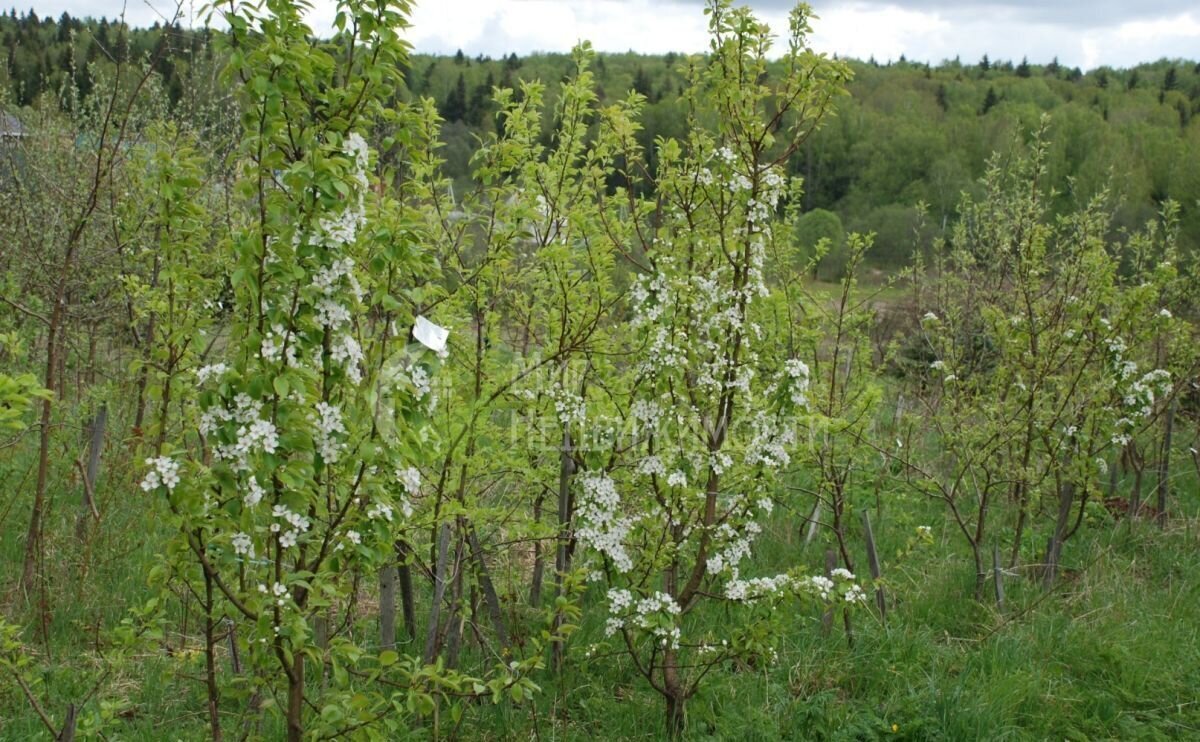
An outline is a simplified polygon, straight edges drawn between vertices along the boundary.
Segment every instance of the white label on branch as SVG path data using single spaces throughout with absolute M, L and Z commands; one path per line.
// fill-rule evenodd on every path
M 417 316 L 413 330 L 413 334 L 416 340 L 431 350 L 439 354 L 445 351 L 449 330 L 432 323 L 423 316 Z

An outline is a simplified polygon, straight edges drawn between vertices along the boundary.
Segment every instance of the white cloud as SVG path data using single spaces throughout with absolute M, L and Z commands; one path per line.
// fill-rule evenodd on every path
M 705 48 L 707 38 L 704 18 L 697 6 L 641 0 L 591 0 L 587 2 L 565 2 L 558 0 L 444 0 L 436 3 L 419 3 L 413 15 L 413 27 L 410 39 L 419 51 L 451 53 L 458 49 L 472 55 L 485 54 L 496 56 L 510 52 L 567 51 L 580 40 L 590 40 L 597 49 L 607 51 L 625 51 L 631 49 L 647 52 L 700 51 Z
M 867 59 L 873 56 L 879 60 L 898 59 L 902 54 L 912 58 L 929 58 L 922 51 L 926 49 L 945 48 L 953 41 L 952 24 L 939 13 L 910 10 L 891 5 L 881 7 L 855 3 L 837 6 L 823 13 L 818 12 L 819 19 L 814 22 L 814 46 L 820 50 L 845 56 Z
M 1148 21 L 1133 21 L 1120 24 L 1114 34 L 1120 41 L 1142 44 L 1151 44 L 1158 43 L 1165 39 L 1179 38 L 1186 39 L 1200 39 L 1200 21 L 1189 12 L 1173 18 L 1164 18 Z
M 900 56 L 933 63 L 956 56 L 971 64 L 987 53 L 991 58 L 1045 63 L 1056 56 L 1064 65 L 1090 68 L 1099 65 L 1126 66 L 1165 57 L 1194 57 L 1200 47 L 1200 14 L 1175 1 L 1142 4 L 1103 0 L 1049 4 L 1032 0 L 815 0 L 814 45 L 821 50 L 864 59 L 895 60 Z M 417 0 L 408 37 L 419 52 L 451 53 L 460 48 L 469 56 L 568 50 L 584 38 L 601 51 L 700 52 L 707 48 L 706 21 L 700 0 Z M 36 9 L 42 15 L 70 14 L 115 17 L 121 14 L 122 0 L 39 0 Z M 126 17 L 134 24 L 147 25 L 170 15 L 174 6 L 162 0 L 129 0 Z M 774 29 L 785 30 L 788 3 L 783 0 L 750 0 Z M 334 0 L 314 0 L 310 21 L 319 33 L 331 28 Z M 201 5 L 195 1 L 184 9 L 193 17 Z

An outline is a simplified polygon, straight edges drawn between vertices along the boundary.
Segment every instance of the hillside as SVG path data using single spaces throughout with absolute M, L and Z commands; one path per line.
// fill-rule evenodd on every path
M 1051 114 L 1049 176 L 1059 194 L 1054 208 L 1062 214 L 1109 186 L 1119 201 L 1113 228 L 1131 231 L 1144 225 L 1168 198 L 1180 204 L 1181 239 L 1188 247 L 1200 246 L 1200 61 L 1167 59 L 1121 71 L 1103 67 L 1086 73 L 1058 65 L 984 59 L 973 62 L 947 61 L 935 66 L 900 61 L 888 64 L 850 60 L 854 76 L 830 123 L 816 133 L 790 161 L 789 172 L 805 177 L 804 208 L 835 213 L 834 233 L 874 231 L 878 236 L 871 262 L 881 268 L 908 264 L 915 245 L 925 249 L 956 216 L 956 203 L 983 173 L 984 162 L 993 151 L 1009 148 L 1014 132 L 1034 129 L 1042 112 Z M 203 130 L 225 131 L 221 119 L 229 104 L 216 73 L 224 58 L 222 32 L 162 27 L 131 29 L 106 20 L 11 14 L 0 16 L 0 41 L 8 58 L 0 77 L 12 105 L 53 105 L 69 79 L 82 96 L 117 63 L 148 61 L 157 72 L 166 102 L 178 116 Z M 572 68 L 569 54 L 547 54 L 493 59 L 461 53 L 447 57 L 412 54 L 405 70 L 406 87 L 396 97 L 431 96 L 445 121 L 442 131 L 446 172 L 462 190 L 469 179 L 469 160 L 480 138 L 496 131 L 493 87 L 518 87 L 521 81 L 538 80 L 548 84 L 547 97 L 553 103 L 555 85 Z M 600 54 L 594 67 L 598 106 L 608 105 L 635 90 L 647 99 L 639 139 L 654 166 L 653 143 L 660 137 L 681 137 L 685 119 L 683 56 Z M 817 215 L 814 229 L 826 233 L 830 220 Z M 547 140 L 554 123 L 549 117 L 541 123 Z

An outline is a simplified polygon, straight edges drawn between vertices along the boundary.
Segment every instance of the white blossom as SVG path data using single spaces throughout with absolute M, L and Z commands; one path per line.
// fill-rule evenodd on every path
M 346 433 L 342 420 L 341 411 L 337 407 L 326 402 L 319 402 L 316 406 L 317 414 L 313 419 L 317 429 L 316 441 L 319 453 L 327 464 L 336 463 L 339 458 L 342 445 L 334 436 Z
M 168 457 L 146 458 L 145 463 L 149 470 L 146 474 L 141 484 L 143 491 L 149 492 L 163 486 L 171 493 L 180 481 L 179 473 L 180 463 Z
M 582 490 L 577 513 L 579 520 L 576 536 L 583 545 L 596 551 L 610 559 L 618 571 L 624 573 L 632 569 L 633 563 L 624 545 L 624 540 L 633 524 L 633 519 L 622 513 L 621 502 L 614 483 L 605 472 L 585 472 L 578 479 Z
M 257 481 L 256 477 L 252 475 L 247 479 L 247 490 L 243 497 L 243 501 L 246 506 L 251 508 L 257 505 L 262 499 L 265 493 L 263 489 Z
M 327 296 L 318 301 L 316 308 L 316 316 L 319 323 L 324 327 L 335 329 L 352 322 L 352 316 L 349 309 Z
M 750 602 L 781 593 L 795 588 L 796 584 L 792 578 L 784 573 L 771 577 L 759 577 L 746 580 L 734 579 L 726 585 L 725 595 L 728 599 L 741 602 Z
M 344 366 L 348 379 L 354 384 L 360 383 L 362 379 L 361 365 L 365 358 L 364 353 L 356 339 L 349 333 L 342 333 L 330 346 L 330 357 L 335 363 Z
M 228 366 L 222 362 L 217 364 L 207 365 L 202 367 L 196 371 L 197 380 L 199 384 L 205 384 L 210 379 L 218 379 L 228 371 Z
M 419 470 L 411 466 L 403 469 L 397 469 L 396 476 L 406 491 L 411 496 L 417 496 L 420 492 L 421 483 Z
M 231 537 L 231 543 L 236 554 L 245 556 L 251 559 L 255 558 L 255 553 L 252 541 L 250 536 L 242 532 L 238 532 Z
M 865 604 L 867 600 L 867 596 L 860 585 L 854 584 L 847 589 L 844 594 L 844 598 L 847 603 L 856 604 Z
M 393 508 L 386 503 L 380 502 L 374 502 L 367 512 L 367 517 L 372 520 L 381 518 L 390 522 L 393 518 Z

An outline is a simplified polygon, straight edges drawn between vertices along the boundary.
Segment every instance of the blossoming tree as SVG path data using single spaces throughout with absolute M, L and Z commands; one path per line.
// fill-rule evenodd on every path
M 436 692 L 488 693 L 521 683 L 502 662 L 493 687 L 479 685 L 411 658 L 402 661 L 394 651 L 371 652 L 346 632 L 361 577 L 390 560 L 394 543 L 411 513 L 409 499 L 417 485 L 412 468 L 421 445 L 420 368 L 430 349 L 407 341 L 414 320 L 405 308 L 424 263 L 413 233 L 398 223 L 395 203 L 371 192 L 374 156 L 362 135 L 387 117 L 384 107 L 396 85 L 407 48 L 399 38 L 407 2 L 339 2 L 333 42 L 317 43 L 302 18 L 303 8 L 285 0 L 230 6 L 223 12 L 232 40 L 230 75 L 242 100 L 243 126 L 238 201 L 252 216 L 227 247 L 236 255 L 232 340 L 224 361 L 197 371 L 198 445 L 177 446 L 150 460 L 142 489 L 165 495 L 180 528 L 172 566 L 192 585 L 204 611 L 209 715 L 214 737 L 220 736 L 220 690 L 215 669 L 215 628 L 230 618 L 248 668 L 233 689 L 245 699 L 283 688 L 286 734 L 296 740 L 313 724 L 329 733 L 370 725 L 396 728 L 404 717 L 396 711 L 434 712 Z M 312 662 L 325 681 L 313 685 Z
M 687 62 L 690 86 L 685 96 L 693 108 L 688 139 L 657 142 L 656 201 L 651 210 L 630 209 L 638 217 L 631 256 L 637 272 L 630 290 L 624 393 L 614 396 L 615 406 L 600 406 L 589 423 L 621 431 L 608 444 L 583 453 L 574 534 L 585 551 L 584 566 L 607 588 L 608 628 L 649 684 L 665 698 L 667 732 L 676 737 L 685 728 L 685 705 L 710 669 L 733 658 L 767 662 L 773 655 L 771 626 L 776 602 L 792 595 L 859 602 L 863 594 L 843 569 L 831 579 L 790 572 L 764 577 L 741 573 L 778 495 L 776 474 L 800 445 L 799 422 L 808 401 L 809 366 L 800 358 L 775 358 L 773 339 L 760 320 L 760 301 L 770 293 L 763 266 L 772 240 L 781 202 L 794 191 L 780 166 L 823 118 L 848 75 L 846 67 L 808 49 L 809 10 L 801 5 L 791 13 L 781 80 L 768 83 L 766 58 L 773 39 L 768 28 L 747 10 L 716 1 L 708 6 L 713 55 Z M 689 626 L 719 605 L 733 612 L 720 632 L 690 633 Z M 712 121 L 699 110 L 716 112 Z
M 1026 151 L 1022 145 L 1007 162 L 996 155 L 982 181 L 985 198 L 963 200 L 963 218 L 918 284 L 922 315 L 918 332 L 928 352 L 928 368 L 919 376 L 927 412 L 923 419 L 935 439 L 896 453 L 917 490 L 944 502 L 972 552 L 976 570 L 975 595 L 980 598 L 989 571 L 984 567 L 991 512 L 1007 503 L 1013 510 L 1012 563 L 1041 544 L 1026 544 L 1030 534 L 1047 539 L 1042 561 L 1049 581 L 1057 566 L 1063 542 L 1080 527 L 1088 500 L 1099 493 L 1112 445 L 1122 447 L 1162 411 L 1161 400 L 1171 395 L 1173 373 L 1151 351 L 1156 336 L 1175 336 L 1181 328 L 1163 304 L 1176 277 L 1168 251 L 1163 263 L 1140 270 L 1131 283 L 1121 278 L 1122 255 L 1148 237 L 1137 237 L 1126 244 L 1108 242 L 1109 194 L 1100 193 L 1070 215 L 1052 221 L 1042 180 L 1046 169 L 1046 120 Z M 1041 527 L 1030 519 L 1040 512 L 1052 514 Z M 1167 365 L 1187 366 L 1186 359 L 1178 355 Z
M 532 660 L 550 641 L 556 660 L 577 606 L 566 598 L 567 531 L 574 460 L 571 442 L 584 418 L 583 387 L 596 375 L 591 358 L 608 347 L 615 307 L 613 245 L 608 229 L 621 229 L 621 205 L 602 198 L 617 154 L 631 141 L 638 102 L 636 96 L 599 108 L 590 69 L 593 53 L 585 43 L 573 51 L 571 71 L 557 89 L 529 80 L 517 91 L 499 88 L 493 97 L 501 129 L 483 142 L 473 161 L 476 186 L 456 201 L 435 168 L 423 172 L 415 193 L 442 272 L 443 292 L 429 292 L 422 304 L 438 322 L 454 329 L 452 348 L 434 391 L 439 398 L 432 419 L 437 441 L 422 466 L 429 509 L 446 514 L 431 537 L 430 562 L 435 581 L 424 655 L 457 663 L 465 625 L 489 626 L 495 651 L 508 656 L 520 654 L 529 634 L 526 656 Z M 532 549 L 535 563 L 528 579 L 529 603 L 549 623 L 531 627 L 503 613 L 493 569 L 510 568 Z M 550 540 L 554 540 L 554 604 L 549 617 L 541 611 Z M 548 497 L 558 505 L 554 526 L 547 523 Z M 463 599 L 476 592 L 480 601 Z

